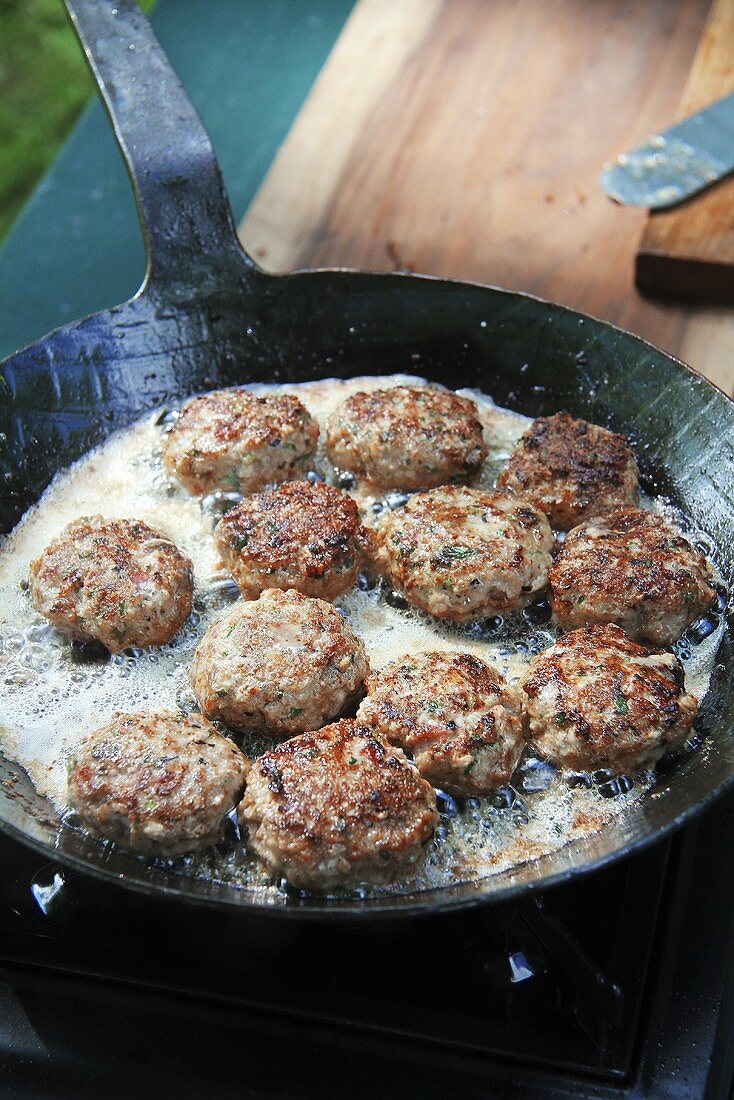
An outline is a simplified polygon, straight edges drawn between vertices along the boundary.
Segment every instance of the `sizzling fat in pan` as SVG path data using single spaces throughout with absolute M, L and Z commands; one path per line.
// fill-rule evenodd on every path
M 236 593 L 217 560 L 211 530 L 222 509 L 232 504 L 231 494 L 215 494 L 201 501 L 170 484 L 161 469 L 160 454 L 166 417 L 155 414 L 109 440 L 57 481 L 7 542 L 0 563 L 3 598 L 0 604 L 0 699 L 5 719 L 0 734 L 5 752 L 25 767 L 39 792 L 53 801 L 71 828 L 74 820 L 66 814 L 64 756 L 82 735 L 106 722 L 114 711 L 190 710 L 195 703 L 186 676 L 193 650 L 206 629 Z M 164 647 L 88 661 L 32 611 L 22 585 L 29 562 L 55 533 L 77 515 L 101 512 L 108 518 L 137 517 L 165 532 L 194 561 L 197 592 L 195 613 L 178 638 Z M 619 779 L 601 771 L 569 781 L 529 755 L 511 785 L 486 798 L 459 801 L 439 794 L 442 821 L 425 864 L 414 877 L 381 891 L 413 893 L 480 879 L 549 853 L 605 827 L 613 818 L 628 811 L 661 777 L 653 771 Z M 366 641 L 373 670 L 402 655 L 428 649 L 465 650 L 489 660 L 511 682 L 518 681 L 532 655 L 553 641 L 557 632 L 548 622 L 544 605 L 485 624 L 460 627 L 443 624 L 394 600 L 385 586 L 361 585 L 335 601 Z M 277 891 L 236 839 L 223 850 L 170 863 L 170 874 L 220 881 L 260 895 Z M 485 395 L 474 391 L 490 449 L 480 483 L 491 486 L 512 445 L 527 427 L 527 418 L 499 408 Z M 325 381 L 278 388 L 296 392 L 322 426 L 332 409 L 350 393 L 414 380 L 398 377 Z M 687 689 L 704 696 L 723 628 L 721 624 L 698 646 L 684 640 L 678 648 L 687 666 Z M 366 523 L 377 524 L 391 507 L 401 506 L 398 494 L 379 499 L 356 493 Z M 273 743 L 266 737 L 247 737 L 242 746 L 251 758 Z M 329 479 L 334 473 L 321 450 L 314 459 L 314 472 Z M 666 508 L 662 500 L 647 502 L 656 509 Z

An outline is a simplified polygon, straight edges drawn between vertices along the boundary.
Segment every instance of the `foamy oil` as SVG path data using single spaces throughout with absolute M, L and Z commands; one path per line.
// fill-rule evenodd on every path
M 79 827 L 66 811 L 66 755 L 81 736 L 106 723 L 115 711 L 191 711 L 197 707 L 187 676 L 194 649 L 212 622 L 240 594 L 219 560 L 212 535 L 218 518 L 240 498 L 234 493 L 214 493 L 200 501 L 169 481 L 161 467 L 161 447 L 167 426 L 177 414 L 173 409 L 160 411 L 112 437 L 58 477 L 0 548 L 0 748 L 27 771 L 39 793 L 53 801 L 68 827 Z M 73 644 L 35 613 L 28 594 L 28 565 L 73 518 L 98 514 L 143 520 L 169 537 L 194 562 L 195 606 L 187 623 L 168 645 L 111 656 L 93 647 Z M 427 858 L 413 877 L 379 891 L 430 889 L 492 874 L 547 853 L 599 829 L 643 797 L 656 778 L 653 771 L 619 780 L 605 772 L 568 778 L 527 754 L 511 785 L 485 798 L 460 800 L 438 793 L 441 821 Z M 446 624 L 408 606 L 400 596 L 363 574 L 358 585 L 334 602 L 365 642 L 373 670 L 402 655 L 429 649 L 470 651 L 488 661 L 511 683 L 518 683 L 529 660 L 558 637 L 547 603 L 540 600 L 524 611 L 463 626 Z M 278 890 L 248 853 L 232 822 L 228 841 L 209 851 L 171 861 L 169 868 L 180 875 L 205 877 L 264 893 Z M 423 381 L 399 375 L 253 387 L 256 391 L 296 393 L 322 427 L 330 413 L 352 392 Z M 489 449 L 479 484 L 490 488 L 529 420 L 499 406 L 479 391 L 460 391 L 476 401 Z M 714 612 L 709 628 L 692 628 L 677 647 L 685 666 L 687 690 L 704 697 L 724 625 Z M 359 485 L 333 470 L 320 449 L 309 477 L 339 482 L 356 497 L 364 522 L 378 527 L 392 508 L 401 507 L 407 497 L 396 492 L 379 498 L 362 493 Z M 256 757 L 273 742 L 265 734 L 238 739 L 247 756 Z M 665 502 L 649 500 L 646 506 L 669 511 Z

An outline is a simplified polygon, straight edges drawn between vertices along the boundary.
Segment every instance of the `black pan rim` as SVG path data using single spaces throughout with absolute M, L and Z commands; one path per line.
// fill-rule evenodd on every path
M 221 895 L 207 895 L 204 890 L 208 880 L 181 876 L 182 889 L 150 878 L 150 865 L 140 858 L 140 867 L 149 869 L 147 877 L 123 874 L 69 853 L 54 853 L 60 865 L 147 897 L 159 898 L 256 917 L 294 918 L 305 922 L 325 919 L 344 922 L 369 920 L 375 917 L 387 920 L 440 915 L 486 905 L 505 904 L 524 894 L 544 892 L 564 885 L 572 879 L 601 871 L 667 840 L 683 826 L 689 824 L 734 786 L 734 774 L 655 832 L 635 840 L 577 866 L 569 867 L 529 881 L 510 884 L 497 890 L 483 891 L 481 884 L 498 880 L 502 876 L 535 861 L 529 860 L 497 874 L 407 895 L 378 895 L 362 899 L 344 898 L 314 894 L 302 899 L 282 894 L 282 904 L 255 900 L 251 891 L 221 885 Z M 48 846 L 0 819 L 0 832 L 47 858 L 50 854 Z
M 519 298 L 601 326 L 624 338 L 628 338 L 667 360 L 679 370 L 689 374 L 721 397 L 734 409 L 734 399 L 706 376 L 686 362 L 653 342 L 614 323 L 555 301 L 524 291 L 512 290 L 494 284 L 424 273 L 401 271 L 386 271 L 345 267 L 300 268 L 287 272 L 267 272 L 248 257 L 250 278 L 282 283 L 295 278 L 306 278 L 314 276 L 336 276 L 443 284 L 456 288 L 467 287 L 474 290 L 487 291 L 510 298 Z M 56 333 L 84 324 L 100 312 L 112 312 L 134 303 L 147 300 L 151 288 L 147 276 L 138 291 L 129 299 L 106 310 L 94 312 L 55 328 L 11 353 L 0 361 L 0 369 L 17 356 L 23 355 L 37 345 L 44 343 Z

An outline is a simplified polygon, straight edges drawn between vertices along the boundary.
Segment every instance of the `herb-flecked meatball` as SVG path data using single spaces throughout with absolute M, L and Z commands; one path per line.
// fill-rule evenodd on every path
M 473 402 L 450 391 L 428 386 L 416 387 L 399 386 L 380 390 L 352 394 L 329 418 L 326 431 L 326 447 L 330 458 L 336 467 L 349 471 L 360 481 L 376 489 L 421 489 L 449 483 L 470 483 L 476 479 L 487 453 L 482 427 Z
M 179 416 L 165 436 L 163 447 L 163 466 L 193 495 L 204 495 L 218 489 L 247 493 L 260 489 L 270 483 L 279 483 L 301 477 L 311 466 L 319 432 L 318 426 L 305 407 L 295 396 L 286 394 L 257 396 L 242 388 L 228 388 L 195 397 L 185 404 Z
M 347 493 L 323 483 L 294 481 L 247 498 L 225 514 L 215 530 L 215 539 L 221 556 L 245 598 L 254 598 L 267 588 L 293 589 L 310 596 L 331 599 L 353 586 L 359 569 L 361 528 L 357 506 Z
M 190 671 L 191 686 L 204 713 L 242 731 L 266 731 L 281 736 L 318 728 L 340 714 L 359 692 L 369 669 L 363 641 L 355 635 L 344 618 L 331 604 L 296 592 L 271 589 L 264 592 L 257 601 L 237 602 L 211 626 L 197 647 Z
M 116 713 L 108 724 L 83 739 L 70 755 L 67 763 L 69 806 L 76 811 L 91 831 L 140 854 L 170 856 L 205 847 L 219 840 L 226 815 L 239 803 L 250 764 L 232 741 L 220 734 L 202 715 Z
M 438 617 L 463 622 L 522 607 L 546 586 L 553 538 L 546 516 L 539 509 L 514 495 L 459 487 L 444 487 L 411 496 L 405 506 L 391 512 L 384 524 L 378 560 L 396 588 L 415 606 Z
M 595 623 L 613 622 L 621 626 L 634 639 L 664 646 L 672 643 L 708 608 L 715 596 L 707 562 L 673 526 L 661 516 L 642 510 L 619 510 L 604 519 L 590 520 L 570 532 L 551 570 L 550 576 L 552 608 L 564 629 Z
M 618 626 L 590 626 L 569 633 L 532 660 L 522 684 L 530 730 L 529 739 L 539 756 L 561 768 L 575 770 L 605 768 L 621 775 L 650 766 L 666 752 L 680 746 L 688 736 L 698 706 L 695 697 L 685 693 L 683 667 L 672 653 L 651 652 L 628 638 Z
M 240 819 L 247 829 L 248 843 L 273 875 L 282 875 L 296 888 L 323 891 L 350 884 L 387 882 L 407 873 L 421 860 L 438 822 L 434 791 L 402 753 L 351 720 L 343 720 L 312 733 L 304 733 L 265 753 L 253 763 L 245 795 L 239 809 Z
M 366 683 L 367 693 L 357 712 L 357 720 L 376 734 L 384 737 L 410 754 L 423 777 L 434 785 L 452 794 L 463 796 L 483 795 L 508 782 L 518 763 L 524 747 L 522 708 L 522 696 L 519 690 L 508 685 L 500 674 L 484 661 L 470 654 L 458 652 L 427 652 L 405 656 L 387 665 L 380 673 L 369 676 Z
M 102 516 L 79 517 L 68 525 L 30 565 L 30 592 L 34 607 L 57 629 L 80 641 L 97 641 L 115 654 L 130 646 L 146 647 L 164 644 L 173 638 L 190 613 L 193 593 L 192 563 L 171 541 L 141 521 L 122 519 L 106 521 Z
M 512 490 L 531 501 L 545 512 L 554 528 L 567 530 L 592 517 L 601 516 L 621 507 L 635 507 L 638 502 L 638 468 L 631 447 L 623 436 L 581 419 L 575 419 L 564 411 L 551 416 L 538 418 L 518 441 L 505 468 L 498 477 L 498 487 Z

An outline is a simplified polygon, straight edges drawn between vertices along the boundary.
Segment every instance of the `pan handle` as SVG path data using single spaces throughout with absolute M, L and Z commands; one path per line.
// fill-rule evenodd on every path
M 133 184 L 147 252 L 147 271 L 142 290 L 154 292 L 159 299 L 215 288 L 224 281 L 241 280 L 260 270 L 239 245 L 229 202 L 209 137 L 144 15 L 133 0 L 64 0 L 106 108 Z

